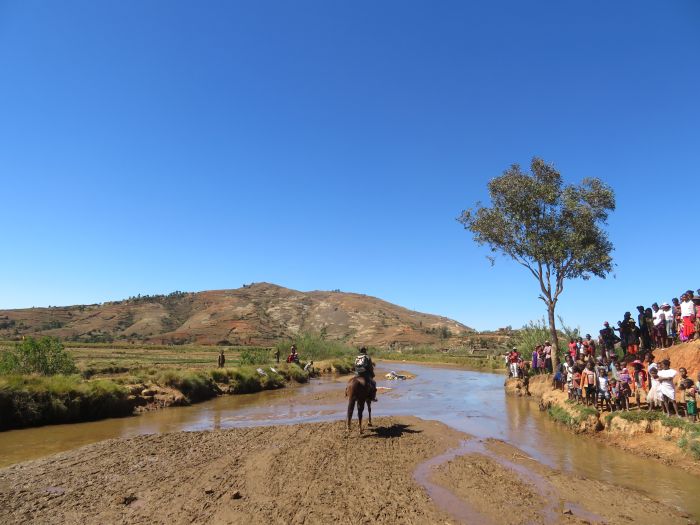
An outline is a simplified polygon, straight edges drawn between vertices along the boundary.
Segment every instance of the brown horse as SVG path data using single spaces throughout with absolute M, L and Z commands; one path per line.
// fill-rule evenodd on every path
M 362 420 L 365 403 L 367 404 L 368 414 L 368 425 L 372 427 L 371 410 L 371 405 L 370 386 L 365 378 L 360 376 L 356 376 L 350 379 L 346 387 L 345 396 L 349 398 L 347 413 L 347 432 L 351 427 L 351 421 L 356 403 L 357 403 L 359 426 L 359 432 L 361 435 L 363 431 Z

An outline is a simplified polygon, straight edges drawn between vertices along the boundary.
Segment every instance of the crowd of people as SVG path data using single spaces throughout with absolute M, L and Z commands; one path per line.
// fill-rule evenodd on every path
M 562 361 L 555 372 L 552 368 L 552 346 L 548 340 L 534 349 L 530 360 L 524 360 L 515 347 L 506 357 L 510 376 L 522 378 L 524 391 L 529 394 L 529 377 L 534 374 L 553 373 L 553 386 L 566 391 L 571 402 L 610 411 L 629 410 L 631 406 L 641 410 L 644 403 L 647 410 L 662 409 L 666 415 L 684 417 L 697 421 L 697 398 L 700 393 L 700 371 L 695 381 L 689 377 L 686 368 L 673 369 L 668 358 L 656 364 L 653 350 L 667 348 L 674 344 L 700 338 L 700 290 L 695 294 L 689 289 L 669 303 L 655 303 L 649 308 L 637 306 L 638 315 L 636 321 L 628 311 L 613 329 L 607 321 L 596 340 L 589 335 L 570 339 Z

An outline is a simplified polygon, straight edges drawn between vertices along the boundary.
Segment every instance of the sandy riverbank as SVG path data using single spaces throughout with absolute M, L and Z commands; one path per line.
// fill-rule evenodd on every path
M 680 513 L 641 494 L 622 488 L 561 474 L 527 458 L 521 451 L 494 440 L 463 450 L 463 454 L 426 469 L 429 493 L 414 477 L 419 465 L 456 447 L 470 438 L 439 423 L 407 417 L 378 418 L 373 429 L 360 438 L 355 431 L 346 435 L 341 421 L 287 426 L 245 428 L 207 432 L 184 432 L 111 440 L 0 470 L 0 522 L 5 523 L 306 523 L 456 523 L 465 511 L 481 523 L 585 523 L 603 519 L 608 523 L 689 523 Z M 458 500 L 456 508 L 444 499 L 445 493 Z M 516 473 L 523 466 L 528 474 Z

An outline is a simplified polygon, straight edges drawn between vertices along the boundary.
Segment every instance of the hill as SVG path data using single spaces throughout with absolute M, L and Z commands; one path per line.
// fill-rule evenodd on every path
M 133 297 L 125 300 L 92 305 L 0 310 L 0 339 L 17 339 L 29 335 L 49 335 L 72 341 L 95 342 L 127 341 L 166 344 L 270 345 L 281 339 L 290 338 L 301 333 L 315 333 L 334 340 L 343 340 L 355 345 L 362 344 L 383 347 L 397 347 L 417 345 L 444 345 L 459 342 L 475 331 L 449 318 L 413 311 L 367 295 L 334 291 L 302 292 L 267 283 L 257 283 L 236 289 L 195 292 L 177 292 L 167 295 Z

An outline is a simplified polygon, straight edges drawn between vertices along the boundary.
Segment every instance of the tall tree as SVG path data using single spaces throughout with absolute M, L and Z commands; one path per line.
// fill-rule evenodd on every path
M 488 245 L 492 252 L 507 256 L 526 268 L 539 283 L 541 293 L 539 297 L 547 306 L 550 336 L 555 351 L 553 356 L 554 366 L 558 364 L 559 347 L 555 319 L 555 309 L 566 280 L 580 278 L 586 280 L 593 276 L 604 278 L 613 268 L 612 255 L 613 247 L 604 228 L 607 224 L 608 214 L 615 209 L 614 191 L 598 178 L 586 178 L 578 185 L 565 185 L 559 172 L 551 165 L 536 157 L 531 160 L 530 173 L 523 172 L 518 164 L 514 164 L 500 176 L 491 180 L 488 185 L 492 206 L 483 206 L 478 202 L 474 208 L 463 211 L 458 219 L 473 235 L 474 241 L 481 245 Z

